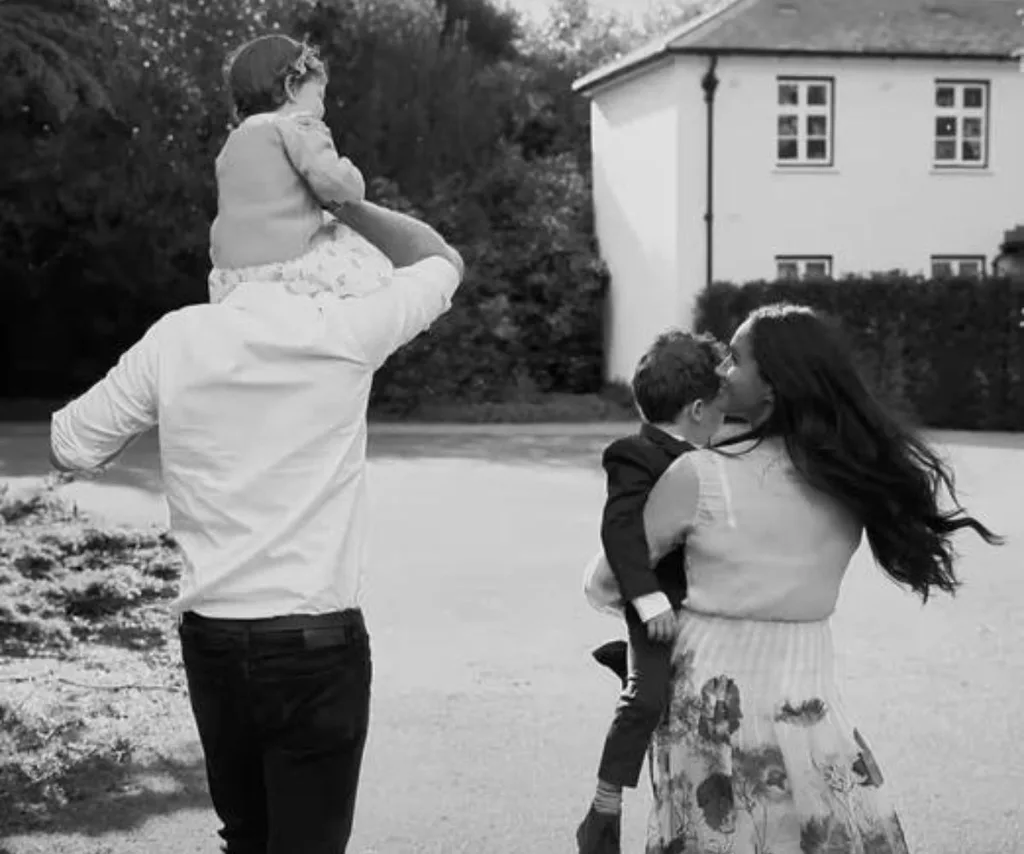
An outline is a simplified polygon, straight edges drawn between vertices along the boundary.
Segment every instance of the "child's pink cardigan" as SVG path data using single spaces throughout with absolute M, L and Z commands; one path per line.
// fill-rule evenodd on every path
M 250 267 L 295 259 L 309 251 L 314 236 L 323 224 L 323 209 L 336 204 L 363 200 L 365 192 L 364 178 L 351 161 L 338 155 L 326 124 L 308 114 L 265 113 L 250 117 L 231 133 L 216 160 L 218 191 L 218 214 L 210 229 L 211 261 L 218 268 Z

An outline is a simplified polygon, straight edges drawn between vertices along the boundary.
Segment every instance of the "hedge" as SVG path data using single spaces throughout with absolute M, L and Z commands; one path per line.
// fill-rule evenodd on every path
M 1015 431 L 1024 429 L 1024 388 L 1021 383 L 1024 352 L 1021 310 L 1024 305 L 1024 283 L 1004 278 L 930 280 L 898 274 L 879 274 L 864 278 L 848 277 L 841 280 L 755 282 L 743 285 L 717 283 L 698 295 L 694 327 L 727 340 L 750 311 L 761 305 L 783 300 L 822 309 L 840 321 L 866 380 L 889 404 L 919 425 L 940 429 Z

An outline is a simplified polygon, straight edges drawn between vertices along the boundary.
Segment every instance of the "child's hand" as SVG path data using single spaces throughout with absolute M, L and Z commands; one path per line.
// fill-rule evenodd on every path
M 670 609 L 652 618 L 646 623 L 649 639 L 654 642 L 665 643 L 670 643 L 674 641 L 678 630 L 678 623 L 675 612 Z

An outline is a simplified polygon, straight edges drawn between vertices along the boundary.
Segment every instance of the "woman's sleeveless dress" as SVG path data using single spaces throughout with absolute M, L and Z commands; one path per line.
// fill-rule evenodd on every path
M 675 668 L 670 706 L 650 745 L 654 803 L 649 822 L 646 854 L 909 854 L 898 818 L 887 800 L 885 783 L 865 740 L 848 719 L 836 685 L 830 620 L 844 573 L 862 535 L 859 526 L 831 501 L 801 483 L 780 444 L 768 442 L 738 457 L 705 450 L 687 455 L 698 470 L 701 488 L 697 514 L 686 548 L 689 592 L 674 653 Z

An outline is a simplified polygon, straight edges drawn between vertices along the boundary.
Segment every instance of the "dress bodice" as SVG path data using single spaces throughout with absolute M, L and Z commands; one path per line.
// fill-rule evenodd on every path
M 698 451 L 688 455 L 698 474 L 700 489 L 695 520 L 687 536 L 686 567 L 689 589 L 686 608 L 706 614 L 759 620 L 808 621 L 824 619 L 833 613 L 844 574 L 861 538 L 861 525 L 838 503 L 807 484 L 797 472 L 780 440 L 767 440 L 756 446 Z

